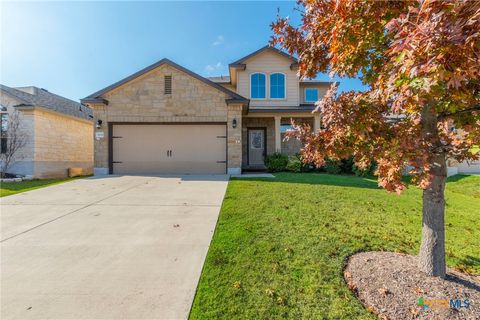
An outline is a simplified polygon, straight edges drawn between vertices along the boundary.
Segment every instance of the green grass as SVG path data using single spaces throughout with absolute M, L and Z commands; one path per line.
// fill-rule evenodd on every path
M 302 319 L 376 319 L 358 301 L 345 285 L 342 274 L 345 258 L 358 251 L 382 250 L 418 254 L 420 240 L 422 198 L 420 189 L 410 187 L 401 197 L 379 189 L 375 180 L 346 176 L 336 176 L 324 174 L 299 174 L 279 173 L 275 179 L 244 179 L 232 180 L 229 184 L 213 240 L 210 247 L 190 316 L 191 319 L 273 319 L 277 318 Z M 446 191 L 447 207 L 446 219 L 447 249 L 447 265 L 474 274 L 480 274 L 480 177 L 468 176 L 455 176 L 449 180 Z
M 49 179 L 35 180 L 16 182 L 11 182 L 1 183 L 0 188 L 0 197 L 8 196 L 11 195 L 36 189 L 46 187 L 52 185 L 74 180 L 79 178 L 64 178 L 62 179 Z

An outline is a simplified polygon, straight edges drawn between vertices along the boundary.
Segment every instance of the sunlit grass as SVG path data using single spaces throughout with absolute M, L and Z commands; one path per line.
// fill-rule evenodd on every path
M 358 251 L 383 250 L 417 254 L 420 242 L 422 197 L 420 190 L 412 187 L 400 196 L 378 189 L 376 181 L 357 177 L 320 174 L 299 174 L 279 173 L 275 179 L 232 180 L 229 185 L 213 240 L 206 261 L 190 317 L 194 319 L 271 319 L 278 318 L 301 319 L 376 319 L 358 301 L 345 285 L 342 275 L 345 258 Z M 446 221 L 448 265 L 469 273 L 480 274 L 480 177 L 455 176 L 450 179 L 446 192 L 447 208 Z

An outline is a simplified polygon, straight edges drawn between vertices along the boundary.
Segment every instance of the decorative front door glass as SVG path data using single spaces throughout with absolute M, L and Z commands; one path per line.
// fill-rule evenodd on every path
M 263 149 L 263 132 L 261 131 L 251 131 L 251 148 L 254 149 Z

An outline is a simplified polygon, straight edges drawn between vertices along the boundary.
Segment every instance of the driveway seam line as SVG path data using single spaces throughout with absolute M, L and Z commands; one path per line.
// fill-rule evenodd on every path
M 110 198 L 118 195 L 122 193 L 130 190 L 146 183 L 147 182 L 143 182 L 141 183 L 126 189 L 114 194 L 108 196 L 95 202 L 89 204 L 60 216 L 30 228 L 19 233 L 11 236 L 4 239 L 0 240 L 0 243 L 2 243 L 13 238 L 17 237 L 21 235 L 29 232 L 45 225 L 58 220 L 62 218 L 75 213 L 79 211 L 89 207 L 95 205 L 99 202 L 106 200 Z

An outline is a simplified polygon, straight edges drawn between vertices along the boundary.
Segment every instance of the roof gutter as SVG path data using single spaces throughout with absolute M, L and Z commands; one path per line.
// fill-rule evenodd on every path
M 246 69 L 246 64 L 240 63 L 231 63 L 233 64 L 229 64 L 230 69 L 231 68 L 234 68 L 239 70 L 243 70 L 242 71 Z

